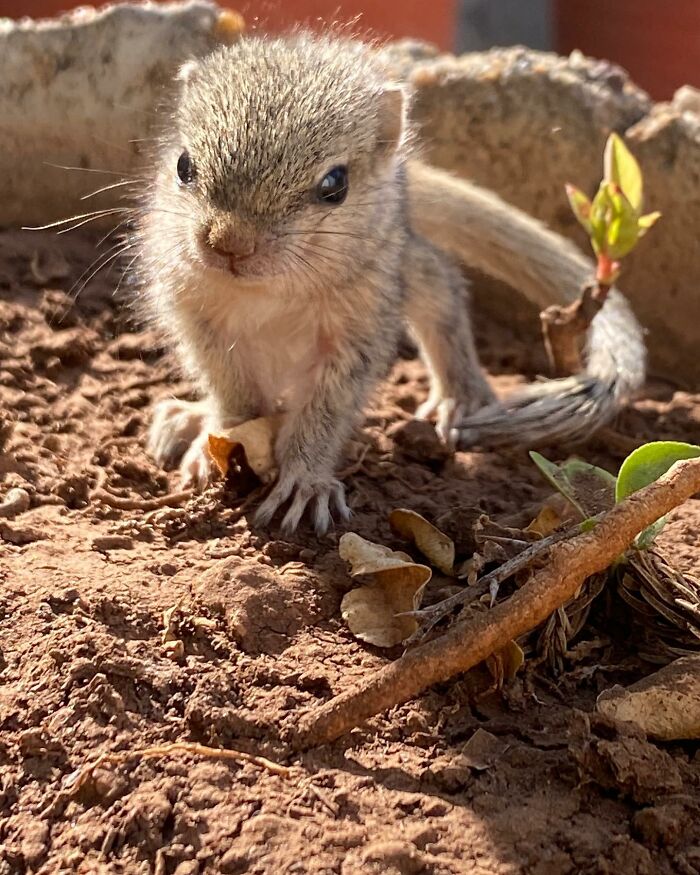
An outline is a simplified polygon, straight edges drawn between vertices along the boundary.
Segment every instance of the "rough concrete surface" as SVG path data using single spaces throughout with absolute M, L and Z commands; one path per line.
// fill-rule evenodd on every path
M 0 224 L 41 224 L 92 208 L 95 201 L 80 203 L 80 196 L 118 178 L 108 174 L 64 170 L 50 164 L 130 174 L 144 146 L 143 138 L 152 132 L 151 119 L 177 64 L 188 57 L 204 55 L 219 42 L 218 24 L 221 12 L 214 4 L 198 1 L 183 3 L 114 5 L 98 11 L 86 7 L 60 17 L 38 21 L 0 19 L 0 56 L 3 60 L 0 81 L 0 158 L 4 173 Z
M 393 75 L 409 81 L 415 94 L 413 111 L 426 157 L 433 163 L 482 184 L 575 241 L 587 251 L 588 242 L 569 209 L 564 193 L 565 182 L 572 182 L 593 195 L 602 176 L 602 153 L 606 138 L 613 129 L 622 134 L 639 160 L 646 180 L 646 208 L 661 210 L 664 219 L 626 262 L 621 284 L 648 333 L 651 370 L 693 388 L 700 382 L 700 360 L 695 352 L 700 338 L 700 242 L 700 100 L 695 89 L 684 87 L 670 104 L 653 105 L 649 97 L 631 82 L 625 71 L 606 61 L 596 61 L 574 52 L 569 58 L 517 48 L 501 49 L 459 57 L 438 55 L 413 44 L 399 44 L 387 50 Z M 524 304 L 514 309 L 512 291 L 481 278 L 475 285 L 476 302 L 499 316 L 536 325 L 532 309 Z
M 663 219 L 626 264 L 621 285 L 648 331 L 652 370 L 693 387 L 700 379 L 700 359 L 694 354 L 700 336 L 700 262 L 696 230 L 700 225 L 700 101 L 693 89 L 683 88 L 673 103 L 655 106 L 618 66 L 574 53 L 567 58 L 515 47 L 461 56 L 442 55 L 420 42 L 403 42 L 383 48 L 390 75 L 410 83 L 415 95 L 413 113 L 424 153 L 433 163 L 485 185 L 584 246 L 588 244 L 569 211 L 563 191 L 567 180 L 592 193 L 600 180 L 603 145 L 611 129 L 624 134 L 641 163 L 647 182 L 647 207 L 663 211 Z M 38 224 L 83 211 L 79 196 L 113 178 L 55 169 L 45 163 L 106 169 L 131 175 L 141 160 L 145 139 L 152 135 L 154 113 L 177 64 L 186 57 L 201 55 L 228 35 L 220 32 L 220 9 L 209 3 L 120 5 L 100 11 L 77 12 L 52 22 L 0 22 L 0 54 L 4 61 L 0 92 L 0 150 L 5 176 L 0 224 Z M 536 327 L 531 309 L 513 306 L 512 292 L 480 278 L 475 290 L 477 301 L 513 321 L 526 319 Z

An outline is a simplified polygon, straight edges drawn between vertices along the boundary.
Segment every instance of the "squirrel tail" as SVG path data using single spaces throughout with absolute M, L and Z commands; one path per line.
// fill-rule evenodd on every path
M 574 244 L 546 228 L 543 224 L 480 187 L 417 161 L 410 161 L 408 171 L 409 205 L 412 229 L 464 263 L 521 290 L 529 300 L 541 308 L 574 300 L 592 275 L 592 264 Z M 584 373 L 565 378 L 538 382 L 466 418 L 458 427 L 457 445 L 535 445 L 547 442 L 583 440 L 614 415 L 621 402 L 644 382 L 646 355 L 642 330 L 624 297 L 614 288 L 592 323 L 587 338 Z

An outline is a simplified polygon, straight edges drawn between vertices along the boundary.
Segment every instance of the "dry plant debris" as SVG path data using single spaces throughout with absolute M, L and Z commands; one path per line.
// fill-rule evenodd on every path
M 430 563 L 446 575 L 454 576 L 455 544 L 451 539 L 422 516 L 414 511 L 400 508 L 391 512 L 389 519 L 392 530 L 407 541 L 413 542 Z
M 368 643 L 381 647 L 392 647 L 409 638 L 417 629 L 417 620 L 407 612 L 412 612 L 419 608 L 423 590 L 433 574 L 429 567 L 415 563 L 409 555 L 369 541 L 353 533 L 347 533 L 340 539 L 339 554 L 350 566 L 353 579 L 365 580 L 364 584 L 346 594 L 341 602 L 341 614 L 355 636 Z
M 276 463 L 274 455 L 274 443 L 282 421 L 280 415 L 249 420 L 219 434 L 210 434 L 208 438 L 208 449 L 213 462 L 229 484 L 238 489 L 251 486 L 251 472 L 260 482 L 267 483 L 273 479 L 276 473 Z
M 330 742 L 378 712 L 407 700 L 433 684 L 470 669 L 521 636 L 530 632 L 573 597 L 587 578 L 608 568 L 632 544 L 639 533 L 700 490 L 700 459 L 677 462 L 664 476 L 635 493 L 602 516 L 594 527 L 551 546 L 547 564 L 533 573 L 529 581 L 508 600 L 455 624 L 442 636 L 408 652 L 401 658 L 383 667 L 361 685 L 336 697 L 303 717 L 293 740 L 297 748 L 306 748 Z
M 243 765 L 250 764 L 284 778 L 291 778 L 296 771 L 291 767 L 283 766 L 264 757 L 226 748 L 215 748 L 192 742 L 174 742 L 145 748 L 102 754 L 94 762 L 86 764 L 66 777 L 60 794 L 69 798 L 76 795 L 92 778 L 97 769 L 108 765 L 119 766 L 135 759 L 169 757 L 176 753 L 215 759 L 229 760 Z

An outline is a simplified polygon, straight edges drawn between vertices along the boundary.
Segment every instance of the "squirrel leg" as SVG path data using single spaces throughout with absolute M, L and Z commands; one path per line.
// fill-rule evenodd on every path
M 168 398 L 156 405 L 149 433 L 148 450 L 157 462 L 165 466 L 171 466 L 179 462 L 180 488 L 204 489 L 210 477 L 212 463 L 208 451 L 208 437 L 210 433 L 228 428 L 258 415 L 259 406 L 250 387 L 231 356 L 225 357 L 210 346 L 197 364 L 204 399 L 194 402 Z
M 342 521 L 349 519 L 350 511 L 346 503 L 344 485 L 333 476 L 340 454 L 367 396 L 372 375 L 372 358 L 358 348 L 345 349 L 343 354 L 325 361 L 310 398 L 299 409 L 290 411 L 278 438 L 276 449 L 280 470 L 278 481 L 258 510 L 255 521 L 265 526 L 284 502 L 291 501 L 282 522 L 282 530 L 290 534 L 296 529 L 306 509 L 312 507 L 314 525 L 318 534 L 324 534 L 331 522 L 333 510 Z
M 431 383 L 429 397 L 416 411 L 416 418 L 423 419 L 436 415 L 436 427 L 442 439 L 448 442 L 451 429 L 463 417 L 493 402 L 495 397 L 482 372 L 475 346 L 467 304 L 467 285 L 461 273 L 448 257 L 421 238 L 415 238 L 408 247 L 409 258 L 406 266 L 405 279 L 407 292 L 406 315 L 412 332 L 418 342 L 422 357 L 429 371 Z

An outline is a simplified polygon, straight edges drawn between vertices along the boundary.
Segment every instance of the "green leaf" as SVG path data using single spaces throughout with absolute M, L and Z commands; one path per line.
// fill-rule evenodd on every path
M 700 457 L 700 446 L 680 442 L 666 441 L 658 441 L 646 444 L 633 451 L 623 462 L 618 475 L 616 489 L 616 502 L 621 501 L 636 491 L 655 481 L 669 470 L 676 461 Z
M 606 252 L 612 260 L 619 260 L 629 253 L 637 243 L 639 236 L 638 215 L 621 189 L 614 183 L 607 183 L 607 190 L 609 206 L 608 215 L 608 226 L 606 236 Z
M 641 170 L 636 160 L 618 134 L 612 132 L 606 144 L 604 156 L 604 179 L 608 182 L 616 183 L 622 190 L 633 208 L 638 215 L 641 211 L 643 187 Z
M 659 441 L 646 444 L 631 453 L 623 462 L 617 479 L 616 494 L 616 502 L 621 501 L 638 490 L 655 481 L 669 470 L 676 461 L 700 457 L 700 446 L 679 442 Z M 648 549 L 652 544 L 665 525 L 666 518 L 662 517 L 639 534 L 635 542 L 639 549 Z
M 640 230 L 640 236 L 655 224 L 657 220 L 661 217 L 661 213 L 658 210 L 653 212 L 639 217 L 638 222 Z
M 530 457 L 550 484 L 567 499 L 584 519 L 614 506 L 616 477 L 605 470 L 577 459 L 570 459 L 560 465 L 554 464 L 537 452 L 531 451 Z
M 565 188 L 568 200 L 571 208 L 576 218 L 590 236 L 592 228 L 590 221 L 591 207 L 591 201 L 580 189 L 568 183 Z
M 602 183 L 592 202 L 590 218 L 591 231 L 590 233 L 592 246 L 596 254 L 605 251 L 605 244 L 609 213 L 611 207 L 606 184 Z

